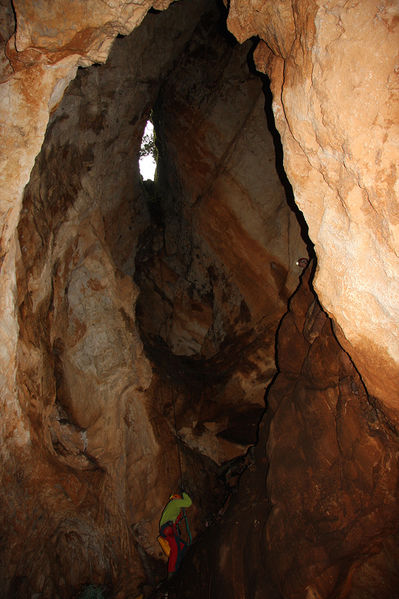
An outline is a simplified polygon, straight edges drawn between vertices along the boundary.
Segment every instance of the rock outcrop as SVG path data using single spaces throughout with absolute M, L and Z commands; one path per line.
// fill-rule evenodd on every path
M 182 575 L 175 587 L 176 597 L 195 598 L 228 596 L 234 598 L 248 597 L 273 599 L 338 597 L 352 599 L 397 597 L 399 580 L 397 568 L 399 556 L 397 487 L 398 483 L 398 433 L 369 397 L 347 353 L 339 346 L 332 329 L 332 324 L 308 284 L 309 271 L 291 301 L 278 333 L 277 359 L 280 371 L 267 395 L 267 411 L 261 425 L 257 447 L 247 457 L 248 468 L 241 478 L 238 494 L 232 497 L 230 508 L 201 539 L 184 565 Z
M 241 42 L 253 35 L 259 35 L 261 41 L 254 54 L 258 68 L 270 76 L 273 95 L 273 109 L 284 148 L 284 166 L 295 193 L 295 200 L 305 216 L 318 261 L 315 288 L 324 307 L 334 320 L 339 340 L 351 355 L 370 392 L 384 401 L 385 407 L 397 418 L 399 403 L 399 329 L 391 324 L 399 322 L 398 253 L 398 120 L 398 79 L 397 52 L 399 39 L 398 8 L 395 0 L 356 2 L 347 3 L 335 0 L 322 4 L 314 0 L 266 3 L 234 0 L 230 3 L 228 26 Z

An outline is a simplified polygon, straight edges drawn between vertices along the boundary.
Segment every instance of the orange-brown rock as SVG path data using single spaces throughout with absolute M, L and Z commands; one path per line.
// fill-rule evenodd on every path
M 148 220 L 138 173 L 137 156 L 142 130 L 161 83 L 195 27 L 201 7 L 200 3 L 190 9 L 178 4 L 170 13 L 151 16 L 135 36 L 117 41 L 108 65 L 81 72 L 52 117 L 44 145 L 25 191 L 18 231 L 17 260 L 17 305 L 18 317 L 17 374 L 18 401 L 6 405 L 3 423 L 4 432 L 2 486 L 2 533 L 6 543 L 2 546 L 1 575 L 4 596 L 28 597 L 31 592 L 47 597 L 69 597 L 85 584 L 106 584 L 121 596 L 136 595 L 145 582 L 154 584 L 164 568 L 156 538 L 160 510 L 180 477 L 176 441 L 174 437 L 170 385 L 153 376 L 135 324 L 135 307 L 138 291 L 132 280 L 137 240 Z M 191 471 L 202 470 L 204 474 L 195 478 L 199 489 L 217 485 L 215 466 L 204 467 L 201 455 L 187 456 Z M 193 532 L 216 499 L 197 501 L 193 519 Z M 144 50 L 167 24 L 170 33 L 158 48 L 158 57 Z
M 262 45 L 257 54 L 259 68 L 270 75 L 276 124 L 282 136 L 285 169 L 294 188 L 295 200 L 305 216 L 318 259 L 315 287 L 323 306 L 333 318 L 340 341 L 352 356 L 371 393 L 382 399 L 387 407 L 397 413 L 399 406 L 399 342 L 398 327 L 391 324 L 399 322 L 398 255 L 398 235 L 397 170 L 399 133 L 397 51 L 399 39 L 398 4 L 393 0 L 370 0 L 360 3 L 335 0 L 322 5 L 314 0 L 268 3 L 233 0 L 230 4 L 228 22 L 230 30 L 242 41 L 255 34 L 260 36 Z
M 323 311 L 308 284 L 308 273 L 290 303 L 290 310 L 284 318 L 278 334 L 277 360 L 280 372 L 271 386 L 267 398 L 267 410 L 261 426 L 258 445 L 247 457 L 248 468 L 240 481 L 238 495 L 232 499 L 230 508 L 193 550 L 192 558 L 185 564 L 181 578 L 176 585 L 176 597 L 199 598 L 208 594 L 213 597 L 265 597 L 269 599 L 298 598 L 390 599 L 397 596 L 399 578 L 397 568 L 399 555 L 397 487 L 398 483 L 398 436 L 378 403 L 368 396 L 361 380 L 349 357 L 340 347 L 333 333 L 331 321 Z
M 61 1 L 32 3 L 21 0 L 12 4 L 4 0 L 1 4 L 1 78 L 0 99 L 1 107 L 0 124 L 2 135 L 2 150 L 0 156 L 0 219 L 1 240 L 0 247 L 0 310 L 2 337 L 2 350 L 0 354 L 0 386 L 2 400 L 4 404 L 3 439 L 4 455 L 6 460 L 9 451 L 14 452 L 14 444 L 18 447 L 29 442 L 29 427 L 20 411 L 16 390 L 16 360 L 18 327 L 15 308 L 16 304 L 15 285 L 15 264 L 17 253 L 16 229 L 21 208 L 23 190 L 28 181 L 35 158 L 41 148 L 50 113 L 59 103 L 68 84 L 75 77 L 78 65 L 105 60 L 113 40 L 119 31 L 126 33 L 141 21 L 145 13 L 151 6 L 150 2 L 119 2 L 105 3 L 99 0 L 91 2 L 89 12 L 85 1 L 65 4 Z M 167 2 L 160 2 L 157 8 L 166 8 Z M 73 37 L 76 43 L 70 43 Z
M 276 170 L 273 139 L 265 118 L 265 100 L 261 80 L 250 72 L 247 62 L 248 46 L 240 46 L 226 34 L 219 10 L 204 15 L 179 62 L 162 87 L 154 109 L 159 157 L 157 182 L 148 188 L 150 210 L 153 216 L 153 225 L 144 235 L 138 255 L 136 279 L 141 289 L 137 313 L 146 346 L 155 347 L 162 340 L 165 344 L 164 352 L 188 358 L 191 371 L 197 373 L 194 381 L 187 380 L 187 394 L 197 398 L 184 407 L 179 433 L 187 444 L 219 463 L 239 456 L 255 439 L 255 426 L 264 407 L 264 391 L 274 374 L 274 335 L 289 296 L 296 287 L 300 270 L 295 262 L 306 250 L 299 225 L 286 200 L 286 193 Z
M 198 538 L 197 549 L 187 556 L 179 596 L 320 599 L 395 599 L 398 587 L 397 428 L 398 366 L 397 151 L 397 7 L 395 1 L 279 0 L 272 2 L 230 0 L 227 24 L 241 43 L 254 34 L 262 38 L 253 56 L 259 69 L 270 75 L 276 122 L 282 136 L 286 168 L 317 253 L 315 288 L 325 311 L 306 284 L 293 298 L 278 334 L 278 375 L 268 395 L 267 412 L 258 433 L 265 389 L 276 371 L 275 332 L 298 278 L 297 258 L 306 256 L 299 226 L 275 167 L 278 140 L 268 108 L 267 83 L 247 67 L 251 43 L 240 45 L 226 33 L 221 7 L 211 0 L 180 0 L 164 12 L 170 0 L 58 0 L 52 1 L 0 0 L 0 120 L 2 133 L 0 211 L 0 394 L 1 405 L 0 596 L 15 598 L 68 599 L 86 584 L 104 585 L 118 599 L 149 594 L 165 571 L 156 537 L 160 509 L 181 478 L 194 498 L 191 529 Z M 141 134 L 153 108 L 160 157 L 158 181 L 143 186 L 137 163 Z M 217 513 L 221 525 L 199 536 Z M 227 488 L 234 493 L 219 512 Z M 130 37 L 114 40 L 141 24 Z M 238 495 L 233 492 L 245 466 Z

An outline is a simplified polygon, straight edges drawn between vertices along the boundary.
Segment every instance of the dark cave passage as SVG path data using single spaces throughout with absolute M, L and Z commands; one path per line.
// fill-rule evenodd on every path
M 240 46 L 225 29 L 225 13 L 215 5 L 199 22 L 177 63 L 161 87 L 153 108 L 159 158 L 157 182 L 145 186 L 151 224 L 143 233 L 138 246 L 135 280 L 140 289 L 136 312 L 144 344 L 149 354 L 168 363 L 180 364 L 180 372 L 189 367 L 187 395 L 194 386 L 200 408 L 183 407 L 182 429 L 190 429 L 189 420 L 197 421 L 197 437 L 210 436 L 209 426 L 215 429 L 217 439 L 223 439 L 224 448 L 216 459 L 219 463 L 235 449 L 225 444 L 226 437 L 233 437 L 240 422 L 252 420 L 252 433 L 237 451 L 241 453 L 255 441 L 257 424 L 264 407 L 264 391 L 275 372 L 274 357 L 274 335 L 288 299 L 298 282 L 297 258 L 306 252 L 298 225 L 286 202 L 286 192 L 275 167 L 274 143 L 263 108 L 265 101 L 260 78 L 248 68 L 248 55 L 251 45 Z M 259 273 L 264 281 L 259 286 Z

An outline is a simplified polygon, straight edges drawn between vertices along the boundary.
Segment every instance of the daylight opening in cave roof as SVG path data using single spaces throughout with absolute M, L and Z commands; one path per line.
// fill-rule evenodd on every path
M 154 132 L 154 128 L 152 122 L 148 119 L 143 135 L 140 149 L 139 160 L 139 165 L 140 173 L 144 181 L 145 180 L 154 180 L 156 168 L 157 167 L 156 158 Z

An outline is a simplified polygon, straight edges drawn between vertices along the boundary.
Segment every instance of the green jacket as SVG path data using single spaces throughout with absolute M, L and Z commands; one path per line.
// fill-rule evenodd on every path
M 165 507 L 160 520 L 159 527 L 160 529 L 166 522 L 170 521 L 175 522 L 179 515 L 182 508 L 190 507 L 192 505 L 192 501 L 187 493 L 183 492 L 182 499 L 171 499 Z

